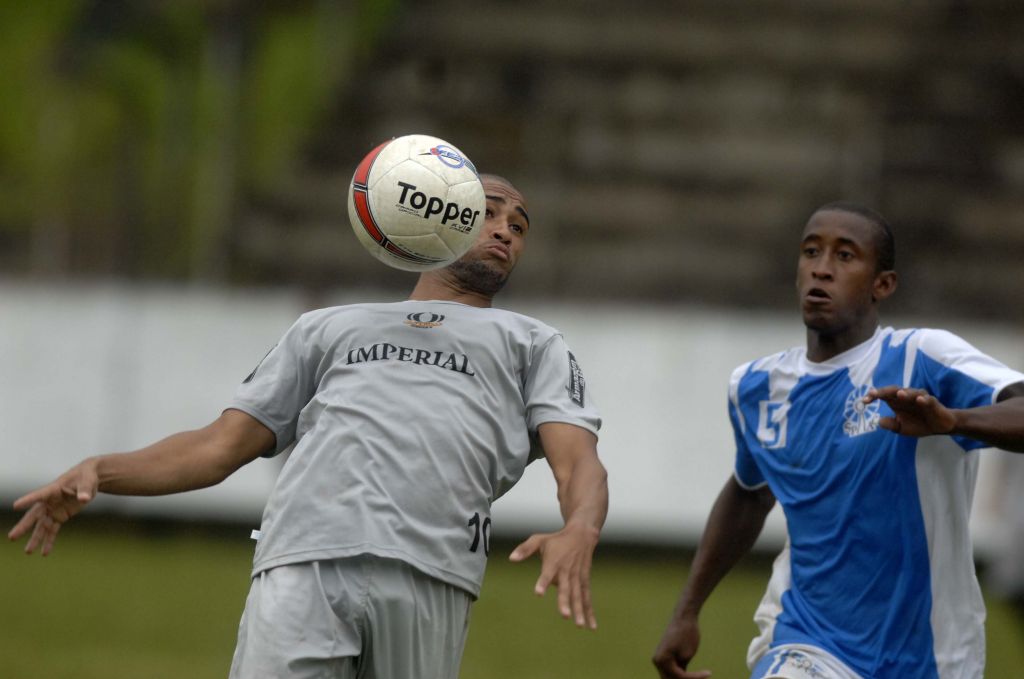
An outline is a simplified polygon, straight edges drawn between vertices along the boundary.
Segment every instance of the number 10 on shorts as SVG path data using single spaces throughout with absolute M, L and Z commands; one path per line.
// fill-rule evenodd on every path
M 491 522 L 490 517 L 486 517 L 481 521 L 480 513 L 476 512 L 468 521 L 468 526 L 473 529 L 473 537 L 468 550 L 473 553 L 477 552 L 480 546 L 482 536 L 483 548 L 485 556 L 489 555 L 489 542 Z

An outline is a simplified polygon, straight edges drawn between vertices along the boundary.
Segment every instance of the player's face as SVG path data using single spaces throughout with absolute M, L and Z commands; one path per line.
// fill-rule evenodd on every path
M 466 254 L 448 267 L 448 271 L 459 279 L 466 288 L 491 296 L 501 290 L 518 261 L 525 245 L 525 238 L 529 228 L 529 220 L 523 195 L 507 182 L 486 175 L 482 180 L 486 200 L 485 219 L 476 241 Z
M 797 285 L 804 323 L 809 329 L 832 335 L 857 327 L 867 318 L 874 318 L 877 302 L 886 297 L 896 288 L 893 272 L 877 272 L 876 225 L 864 217 L 841 210 L 824 210 L 813 214 L 803 232 L 797 275 Z
M 477 257 L 491 262 L 497 267 L 510 273 L 517 262 L 525 246 L 525 238 L 529 229 L 529 220 L 524 198 L 520 192 L 512 186 L 499 180 L 484 178 L 483 183 L 486 200 L 485 221 L 478 239 L 473 248 Z

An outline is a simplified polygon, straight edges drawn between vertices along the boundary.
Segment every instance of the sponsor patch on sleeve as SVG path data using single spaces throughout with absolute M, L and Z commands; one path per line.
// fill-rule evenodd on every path
M 578 362 L 572 353 L 568 351 L 569 366 L 570 370 L 569 381 L 567 388 L 570 398 L 575 404 L 582 408 L 585 402 L 585 380 Z
M 277 345 L 275 344 L 267 353 L 257 364 L 251 373 L 243 380 L 242 384 L 247 384 L 251 382 L 255 376 L 258 371 L 260 367 Z

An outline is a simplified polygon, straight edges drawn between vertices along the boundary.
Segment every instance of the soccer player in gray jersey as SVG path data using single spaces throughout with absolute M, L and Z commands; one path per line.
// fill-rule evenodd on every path
M 228 408 L 206 428 L 178 433 L 140 450 L 89 458 L 45 486 L 16 500 L 15 509 L 28 510 L 8 535 L 13 540 L 30 533 L 25 552 L 51 551 L 59 528 L 100 492 L 125 495 L 160 495 L 215 485 L 247 462 L 291 449 L 265 510 L 231 673 L 233 677 L 348 677 L 396 679 L 457 677 L 472 599 L 478 595 L 489 547 L 491 503 L 516 483 L 531 459 L 545 457 L 556 479 L 564 527 L 557 532 L 533 535 L 511 552 L 513 562 L 539 554 L 542 568 L 534 590 L 539 595 L 555 584 L 559 613 L 582 627 L 596 628 L 589 587 L 591 560 L 607 510 L 606 473 L 595 451 L 599 421 L 577 362 L 557 331 L 535 319 L 490 307 L 522 253 L 530 224 L 523 197 L 507 180 L 485 174 L 486 216 L 479 238 L 467 255 L 447 268 L 422 273 L 408 301 L 386 304 L 360 304 L 313 311 L 301 317 L 240 387 Z

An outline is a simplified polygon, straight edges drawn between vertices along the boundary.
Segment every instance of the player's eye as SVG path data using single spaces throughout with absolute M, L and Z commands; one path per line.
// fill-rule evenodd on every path
M 513 223 L 509 225 L 509 229 L 517 233 L 523 233 L 524 231 L 523 227 L 517 223 Z
M 842 261 L 849 261 L 854 259 L 854 254 L 850 251 L 842 250 L 837 253 L 838 258 Z
M 808 257 L 812 257 L 818 254 L 818 248 L 811 246 L 805 246 L 802 250 L 802 254 Z
M 486 208 L 485 212 L 485 216 L 486 218 L 490 218 L 494 216 L 494 211 L 490 208 Z

